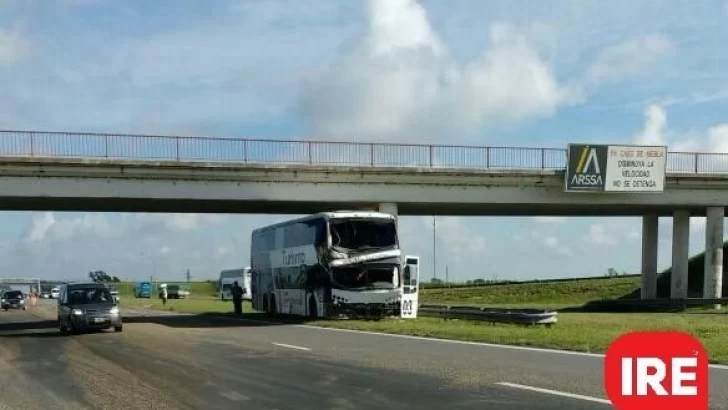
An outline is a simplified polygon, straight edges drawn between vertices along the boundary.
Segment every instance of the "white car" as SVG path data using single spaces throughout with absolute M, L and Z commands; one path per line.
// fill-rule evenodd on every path
M 53 288 L 51 291 L 51 298 L 53 299 L 57 299 L 59 295 L 60 290 L 58 289 L 60 288 Z

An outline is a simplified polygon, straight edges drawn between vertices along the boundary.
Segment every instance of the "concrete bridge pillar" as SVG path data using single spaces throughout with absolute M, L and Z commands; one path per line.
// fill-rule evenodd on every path
M 688 296 L 688 271 L 689 249 L 690 219 L 690 215 L 689 211 L 680 210 L 674 212 L 673 219 L 672 255 L 671 292 L 670 299 L 686 299 Z
M 725 211 L 723 207 L 709 207 L 707 210 L 706 233 L 705 250 L 704 281 L 703 298 L 707 299 L 718 298 L 722 298 L 723 274 L 723 253 L 724 231 L 724 223 Z M 720 309 L 720 303 L 714 307 Z
M 658 256 L 658 227 L 659 219 L 657 215 L 644 215 L 642 222 L 642 253 L 641 286 L 641 299 L 653 299 L 657 298 L 657 278 Z
M 379 206 L 379 212 L 391 214 L 391 215 L 395 216 L 395 225 L 398 229 L 398 208 L 397 203 L 380 203 Z

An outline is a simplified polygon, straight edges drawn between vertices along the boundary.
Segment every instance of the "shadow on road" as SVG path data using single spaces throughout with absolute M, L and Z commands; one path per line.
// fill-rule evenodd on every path
M 127 316 L 123 318 L 124 324 L 135 324 L 148 323 L 177 328 L 211 328 L 234 327 L 250 327 L 273 326 L 293 324 L 303 324 L 309 322 L 305 318 L 289 317 L 282 316 L 273 318 L 261 313 L 248 313 L 238 316 L 232 314 L 223 314 L 215 312 L 198 314 L 154 314 Z M 58 330 L 58 321 L 38 319 L 34 321 L 24 321 L 0 323 L 0 338 L 39 337 L 55 337 L 59 335 L 48 331 L 52 329 Z
M 273 326 L 292 324 L 304 324 L 309 321 L 302 318 L 281 316 L 273 318 L 264 314 L 258 313 L 245 313 L 239 316 L 232 314 L 223 314 L 215 312 L 204 313 L 191 315 L 158 315 L 132 316 L 123 318 L 125 323 L 152 323 L 171 327 L 184 328 L 206 328 L 229 327 L 250 327 Z
M 38 319 L 40 320 L 34 321 L 15 322 L 5 323 L 0 323 L 0 337 L 4 337 L 3 332 L 15 331 L 32 330 L 37 330 L 53 328 L 58 328 L 58 323 L 54 320 L 42 320 Z
M 0 339 L 26 338 L 32 338 L 36 339 L 43 338 L 54 338 L 69 337 L 64 335 L 63 335 L 56 329 L 46 329 L 46 331 L 29 332 L 21 333 L 4 334 L 0 334 Z

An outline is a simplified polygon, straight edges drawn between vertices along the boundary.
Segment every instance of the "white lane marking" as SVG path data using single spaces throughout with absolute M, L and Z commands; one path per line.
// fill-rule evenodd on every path
M 435 342 L 487 347 L 505 349 L 527 351 L 538 353 L 546 353 L 598 358 L 602 359 L 606 356 L 604 354 L 542 348 L 512 345 L 487 343 L 428 337 L 388 333 L 350 329 L 333 328 L 310 325 L 290 325 L 283 322 L 278 322 L 253 319 L 233 318 L 237 320 L 253 323 L 260 323 L 272 325 L 283 325 L 310 329 L 321 330 L 344 332 L 359 334 L 365 334 L 397 338 Z M 728 365 L 709 364 L 709 368 L 717 370 L 728 370 Z
M 571 355 L 604 358 L 603 354 L 551 349 L 512 345 L 498 344 L 494 344 L 482 342 L 477 342 L 438 338 L 388 333 L 349 329 L 333 328 L 309 325 L 292 325 L 298 327 L 302 327 L 312 329 L 321 329 L 331 331 L 345 332 L 359 334 L 366 334 L 415 340 L 465 345 L 489 347 L 505 349 L 529 351 L 540 353 L 549 353 Z
M 251 399 L 249 397 L 236 392 L 220 392 L 219 394 L 224 397 L 232 401 L 247 401 Z
M 496 385 L 537 392 L 547 394 L 570 398 L 599 403 L 603 404 L 612 405 L 611 401 L 604 399 L 588 396 L 575 394 L 554 390 L 546 389 L 523 385 L 505 382 L 497 382 Z
M 448 339 L 429 337 L 378 332 L 349 329 L 333 328 L 310 325 L 293 325 L 291 326 L 313 329 L 353 333 L 358 334 L 367 334 L 397 338 L 435 342 L 487 347 L 505 349 L 527 351 L 538 353 L 547 353 L 587 357 L 604 359 L 606 354 L 580 352 L 576 351 L 562 350 L 502 344 L 494 344 L 483 342 L 477 342 Z M 710 364 L 709 367 L 716 370 L 728 370 L 728 365 Z
M 283 347 L 300 350 L 309 351 L 312 349 L 300 346 L 299 346 L 287 344 L 273 342 L 272 344 L 278 346 Z

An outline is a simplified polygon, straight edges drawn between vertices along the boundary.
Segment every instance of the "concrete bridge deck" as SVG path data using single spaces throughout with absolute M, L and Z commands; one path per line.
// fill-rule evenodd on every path
M 728 206 L 728 174 L 702 174 L 668 173 L 664 193 L 633 194 L 625 193 L 584 193 L 564 192 L 564 172 L 556 170 L 512 170 L 403 167 L 373 167 L 263 164 L 259 163 L 235 164 L 200 162 L 101 159 L 0 157 L 0 210 L 43 210 L 179 212 L 236 213 L 307 213 L 321 210 L 375 208 L 382 202 L 395 202 L 401 215 L 495 215 L 510 216 L 529 215 L 614 216 L 654 214 L 670 216 L 675 209 L 687 210 L 692 216 L 705 215 L 706 206 Z

